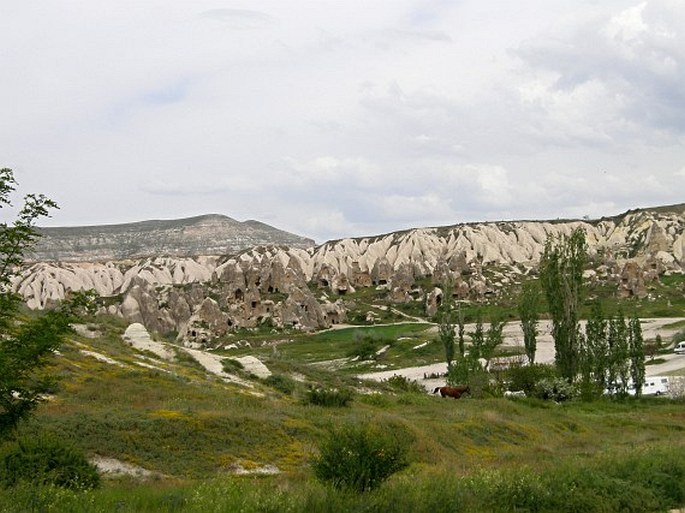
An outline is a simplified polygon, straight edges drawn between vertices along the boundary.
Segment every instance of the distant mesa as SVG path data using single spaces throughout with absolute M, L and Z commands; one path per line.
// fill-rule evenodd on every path
M 182 257 L 204 255 L 224 255 L 233 254 L 257 246 L 286 246 L 292 248 L 311 248 L 316 243 L 311 239 L 284 231 L 254 220 L 241 222 L 223 215 L 210 214 L 175 220 L 152 220 L 132 223 L 94 226 L 39 228 L 42 235 L 29 258 L 30 261 L 59 261 L 66 262 L 123 260 L 159 256 Z

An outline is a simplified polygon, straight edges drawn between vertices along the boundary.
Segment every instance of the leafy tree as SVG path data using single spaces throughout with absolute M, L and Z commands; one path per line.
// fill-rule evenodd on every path
M 481 315 L 478 313 L 474 331 L 468 333 L 471 339 L 471 346 L 468 354 L 459 352 L 449 367 L 446 380 L 448 384 L 454 386 L 459 385 L 472 384 L 473 377 L 483 370 L 479 360 L 481 357 L 485 343 L 485 332 L 483 326 Z M 460 336 L 463 337 L 463 331 Z
M 457 308 L 456 320 L 457 324 L 458 343 L 460 356 L 464 356 L 465 352 L 465 317 L 460 303 Z
M 22 299 L 12 291 L 12 278 L 19 267 L 23 264 L 25 256 L 39 236 L 34 226 L 37 220 L 48 215 L 50 210 L 57 207 L 54 202 L 42 195 L 26 195 L 16 219 L 12 224 L 0 223 L 0 439 L 7 437 L 22 419 L 27 417 L 39 403 L 44 395 L 52 389 L 53 383 L 48 377 L 41 375 L 40 370 L 46 365 L 68 331 L 75 309 L 82 304 L 80 299 L 72 303 L 64 304 L 62 308 L 47 312 L 39 316 L 25 316 L 21 311 Z M 12 205 L 10 195 L 17 188 L 12 170 L 3 167 L 0 171 L 0 208 Z
M 443 295 L 443 299 L 438 310 L 438 320 L 439 338 L 444 348 L 446 361 L 448 369 L 451 367 L 455 351 L 455 330 L 453 305 L 451 289 L 447 286 Z
M 469 333 L 471 340 L 471 348 L 469 354 L 470 359 L 476 362 L 481 358 L 484 344 L 485 346 L 485 333 L 481 315 L 478 314 L 473 332 Z
M 562 235 L 557 238 L 549 238 L 546 243 L 540 265 L 540 281 L 544 291 L 553 325 L 552 332 L 555 343 L 555 362 L 562 376 L 571 382 L 578 372 L 578 309 L 583 287 L 583 271 L 587 256 L 587 250 L 584 231 L 579 227 L 568 236 Z
M 596 390 L 598 394 L 602 394 L 607 385 L 607 375 L 609 362 L 608 345 L 608 323 L 604 316 L 601 304 L 597 302 L 593 306 L 586 325 L 585 336 L 585 346 L 586 350 L 585 359 L 585 364 L 586 372 L 590 375 L 596 386 Z
M 533 396 L 536 384 L 544 379 L 549 379 L 558 377 L 558 370 L 551 364 L 536 364 L 524 365 L 511 367 L 508 371 L 509 389 L 513 391 L 523 390 L 527 396 Z
M 643 386 L 645 382 L 645 353 L 643 337 L 639 318 L 633 316 L 629 322 L 629 333 L 628 340 L 630 363 L 630 373 L 633 384 L 635 388 L 635 393 L 638 398 L 641 395 Z
M 626 395 L 629 378 L 629 368 L 628 329 L 623 314 L 620 310 L 609 322 L 608 335 L 608 384 L 610 388 L 620 395 Z
M 524 338 L 524 348 L 530 364 L 534 364 L 536 349 L 536 343 L 538 332 L 538 325 L 539 315 L 538 311 L 539 305 L 539 290 L 530 282 L 525 284 L 518 305 L 518 311 L 522 327 Z
M 480 352 L 480 357 L 486 360 L 484 370 L 488 370 L 490 362 L 494 355 L 496 348 L 503 343 L 503 329 L 507 322 L 500 319 L 492 319 L 485 335 L 485 339 Z

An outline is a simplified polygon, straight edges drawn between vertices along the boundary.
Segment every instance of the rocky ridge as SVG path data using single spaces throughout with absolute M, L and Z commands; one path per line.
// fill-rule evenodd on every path
M 158 256 L 168 256 L 181 257 L 185 256 L 230 254 L 259 245 L 277 245 L 306 248 L 315 246 L 313 240 L 286 232 L 257 221 L 240 222 L 226 216 L 211 214 L 176 220 L 155 220 L 124 224 L 77 227 L 41 228 L 42 235 L 29 259 L 33 261 L 107 261 Z
M 562 221 L 548 222 L 520 221 L 464 224 L 447 227 L 415 229 L 378 236 L 331 241 L 314 248 L 259 246 L 231 254 L 217 256 L 155 257 L 94 262 L 39 262 L 25 267 L 13 285 L 31 308 L 46 308 L 72 290 L 94 289 L 101 298 L 101 311 L 144 324 L 149 331 L 176 333 L 185 344 L 202 346 L 239 328 L 266 326 L 311 329 L 324 328 L 345 321 L 354 304 L 354 291 L 369 287 L 384 291 L 388 302 L 401 303 L 420 302 L 427 316 L 434 313 L 442 293 L 440 285 L 451 280 L 455 298 L 481 302 L 497 295 L 506 286 L 535 271 L 548 236 L 567 235 L 580 226 L 585 232 L 594 267 L 586 273 L 589 279 L 615 281 L 621 296 L 645 296 L 649 282 L 664 273 L 682 273 L 685 266 L 685 206 L 633 211 L 618 217 L 591 221 Z

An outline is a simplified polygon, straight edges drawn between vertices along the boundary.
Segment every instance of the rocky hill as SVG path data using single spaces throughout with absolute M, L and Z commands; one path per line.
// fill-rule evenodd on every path
M 73 290 L 94 289 L 102 299 L 101 310 L 145 325 L 151 332 L 176 333 L 185 344 L 208 344 L 239 328 L 266 326 L 306 329 L 323 328 L 344 321 L 359 308 L 361 291 L 371 290 L 388 305 L 416 305 L 423 316 L 433 314 L 442 295 L 441 285 L 450 280 L 456 299 L 481 302 L 496 298 L 504 289 L 534 273 L 547 239 L 581 228 L 585 231 L 593 266 L 585 272 L 588 279 L 612 282 L 619 296 L 647 296 L 649 284 L 663 274 L 682 273 L 685 266 L 685 205 L 632 211 L 620 216 L 596 220 L 542 221 L 520 221 L 462 224 L 447 227 L 415 229 L 378 236 L 332 241 L 312 248 L 256 246 L 238 253 L 221 255 L 157 256 L 140 259 L 82 262 L 38 262 L 26 267 L 13 284 L 32 308 L 44 308 Z M 374 322 L 371 313 L 366 321 Z
M 124 224 L 96 226 L 41 228 L 42 236 L 29 258 L 33 261 L 89 262 L 118 260 L 156 256 L 168 256 L 183 257 L 187 256 L 232 254 L 259 245 L 272 245 L 305 248 L 314 246 L 313 240 L 298 236 L 252 220 L 240 222 L 223 215 L 204 215 L 185 219 L 171 220 L 155 220 Z

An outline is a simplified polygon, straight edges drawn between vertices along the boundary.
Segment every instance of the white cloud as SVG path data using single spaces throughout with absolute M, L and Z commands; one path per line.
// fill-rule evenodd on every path
M 373 2 L 239 0 L 226 7 L 211 1 L 156 0 L 102 4 L 58 0 L 44 5 L 20 1 L 0 19 L 0 52 L 3 165 L 15 168 L 23 190 L 46 192 L 63 206 L 49 224 L 92 224 L 221 212 L 237 219 L 255 218 L 317 239 L 370 234 L 411 227 L 506 217 L 556 217 L 599 209 L 682 201 L 683 169 L 674 173 L 672 163 L 685 161 L 685 12 L 677 0 L 574 2 L 523 0 L 512 2 L 405 0 Z

